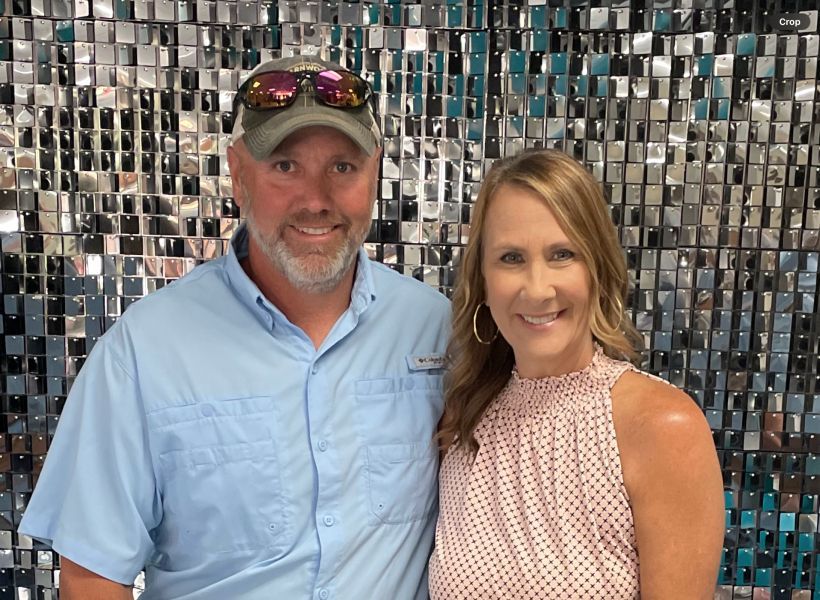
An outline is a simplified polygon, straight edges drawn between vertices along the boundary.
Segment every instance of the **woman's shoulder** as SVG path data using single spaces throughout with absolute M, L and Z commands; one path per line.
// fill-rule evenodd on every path
M 714 453 L 711 432 L 702 410 L 690 396 L 671 384 L 638 371 L 629 370 L 622 375 L 612 388 L 612 402 L 613 418 L 625 479 L 639 479 L 641 474 L 647 471 L 655 471 L 686 461 L 685 455 L 692 457 L 700 453 Z
M 698 423 L 704 419 L 702 410 L 690 396 L 675 386 L 659 378 L 634 370 L 628 370 L 621 375 L 612 389 L 613 411 L 625 425 L 639 426 L 643 429 L 648 426 L 664 428 L 680 428 L 693 420 Z

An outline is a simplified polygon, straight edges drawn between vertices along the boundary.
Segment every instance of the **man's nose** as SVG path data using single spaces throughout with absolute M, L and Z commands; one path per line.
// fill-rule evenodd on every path
M 301 183 L 302 192 L 301 194 L 303 207 L 313 212 L 318 212 L 329 209 L 333 203 L 332 196 L 332 187 L 330 183 L 329 178 L 326 174 L 316 173 L 308 174 Z

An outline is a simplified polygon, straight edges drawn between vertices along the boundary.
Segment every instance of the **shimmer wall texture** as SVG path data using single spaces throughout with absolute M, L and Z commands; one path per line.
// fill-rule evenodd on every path
M 377 91 L 385 135 L 383 178 L 367 248 L 371 256 L 448 294 L 480 182 L 493 159 L 532 146 L 560 147 L 585 162 L 607 189 L 635 286 L 629 309 L 646 342 L 645 367 L 685 389 L 704 407 L 725 474 L 726 537 L 716 598 L 820 599 L 817 546 L 820 485 L 820 387 L 818 375 L 818 257 L 820 253 L 820 88 L 818 84 L 818 2 L 742 2 L 733 0 L 541 1 L 250 2 L 239 0 L 0 0 L 0 222 L 2 279 L 0 389 L 0 598 L 57 598 L 59 564 L 53 552 L 14 532 L 40 471 L 72 381 L 95 342 L 131 303 L 224 252 L 240 218 L 232 199 L 224 151 L 229 139 L 231 101 L 240 78 L 264 58 L 316 51 L 368 77 Z M 769 15 L 801 10 L 810 23 L 803 31 L 772 29 Z

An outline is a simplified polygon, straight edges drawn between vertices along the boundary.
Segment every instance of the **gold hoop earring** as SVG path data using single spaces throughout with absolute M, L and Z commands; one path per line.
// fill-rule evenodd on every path
M 498 327 L 493 337 L 488 341 L 482 340 L 477 330 L 477 320 L 478 312 L 482 305 L 487 305 L 483 302 L 476 306 L 473 317 L 473 327 L 474 335 L 478 342 L 483 345 L 489 345 L 497 338 L 498 334 Z

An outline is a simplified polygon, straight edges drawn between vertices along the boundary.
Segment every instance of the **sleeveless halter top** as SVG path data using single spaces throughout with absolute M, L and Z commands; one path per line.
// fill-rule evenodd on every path
M 632 512 L 624 484 L 612 416 L 611 388 L 623 372 L 633 368 L 629 363 L 612 360 L 597 346 L 592 362 L 581 371 L 540 379 L 524 379 L 514 370 L 510 380 L 482 417 L 474 435 L 481 446 L 474 459 L 463 447 L 451 447 L 442 463 L 440 474 L 440 510 L 434 550 L 429 567 L 431 600 L 524 599 L 626 599 L 639 597 L 638 562 Z

